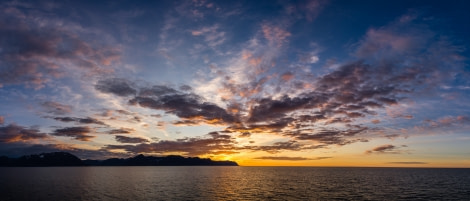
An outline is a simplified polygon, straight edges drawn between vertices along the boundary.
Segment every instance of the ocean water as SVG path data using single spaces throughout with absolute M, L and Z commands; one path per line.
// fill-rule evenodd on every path
M 412 168 L 333 168 L 301 167 L 204 167 L 198 166 L 176 167 L 163 167 L 158 167 L 0 167 L 0 200 L 156 200 L 470 200 L 470 169 L 434 169 Z

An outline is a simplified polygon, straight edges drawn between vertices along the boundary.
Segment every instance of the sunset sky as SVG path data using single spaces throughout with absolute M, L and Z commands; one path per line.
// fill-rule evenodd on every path
M 67 151 L 83 159 L 102 159 L 112 157 L 129 157 L 137 155 L 177 155 L 207 157 L 217 160 L 233 160 L 242 165 L 351 166 L 456 167 L 470 167 L 470 33 L 470 2 L 465 0 L 435 1 L 345 1 L 335 0 L 289 1 L 168 1 L 0 1 L 0 155 L 14 157 L 45 152 Z

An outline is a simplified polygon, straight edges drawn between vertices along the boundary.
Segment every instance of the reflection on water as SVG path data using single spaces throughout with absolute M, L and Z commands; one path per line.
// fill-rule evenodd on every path
M 470 169 L 420 169 L 398 168 L 324 168 L 302 167 L 199 167 L 189 167 L 28 167 L 0 168 L 0 200 L 313 200 L 320 199 L 379 200 L 468 200 L 470 196 Z

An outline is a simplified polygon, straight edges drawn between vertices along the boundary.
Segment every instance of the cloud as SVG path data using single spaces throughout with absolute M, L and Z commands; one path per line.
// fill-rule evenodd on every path
M 271 160 L 284 160 L 293 161 L 310 160 L 320 160 L 332 158 L 333 157 L 319 157 L 313 158 L 297 157 L 279 156 L 261 156 L 263 157 L 258 157 L 253 159 Z
M 116 135 L 118 136 L 115 136 L 116 141 L 123 143 L 143 143 L 148 142 L 148 140 L 143 138 L 137 137 L 132 137 L 122 136 Z
M 0 143 L 7 143 L 18 142 L 29 141 L 39 139 L 47 139 L 49 136 L 46 134 L 39 131 L 38 129 L 34 128 L 28 128 L 14 124 L 10 124 L 5 126 L 0 126 Z
M 66 128 L 57 129 L 52 133 L 51 134 L 55 136 L 73 137 L 74 139 L 82 141 L 89 141 L 96 136 L 89 135 L 87 135 L 93 131 L 88 127 L 64 127 Z
M 374 117 L 387 109 L 402 104 L 404 100 L 419 98 L 420 94 L 433 91 L 433 85 L 427 83 L 449 81 L 451 76 L 439 76 L 440 72 L 451 66 L 449 75 L 459 73 L 459 59 L 452 60 L 450 55 L 460 53 L 450 44 L 444 44 L 445 39 L 436 40 L 434 33 L 425 26 L 417 25 L 411 20 L 397 22 L 381 27 L 369 29 L 363 38 L 355 45 L 351 60 L 317 72 L 302 74 L 295 71 L 294 64 L 287 70 L 278 63 L 284 52 L 283 48 L 292 34 L 282 25 L 263 23 L 256 35 L 243 45 L 238 53 L 232 54 L 234 58 L 222 64 L 210 64 L 210 75 L 197 82 L 194 90 L 173 87 L 165 85 L 149 85 L 143 86 L 122 78 L 113 78 L 98 81 L 94 88 L 98 91 L 119 96 L 128 100 L 129 105 L 163 111 L 179 118 L 170 122 L 174 125 L 193 126 L 203 124 L 226 126 L 225 130 L 235 136 L 250 138 L 260 133 L 277 135 L 290 139 L 285 142 L 276 142 L 259 146 L 237 146 L 232 143 L 229 147 L 238 150 L 265 151 L 272 153 L 282 150 L 291 150 L 295 151 L 361 142 L 365 142 L 381 129 L 377 127 L 381 121 Z M 132 145 L 111 145 L 107 148 L 123 149 L 131 153 L 147 150 L 160 153 L 166 151 L 161 147 L 194 155 L 197 151 L 192 149 L 190 145 L 212 146 L 203 142 L 215 140 L 207 136 L 203 138 L 189 138 L 172 141 L 162 141 Z M 218 25 L 191 30 L 191 34 L 196 38 L 204 38 L 219 31 Z M 399 147 L 391 145 L 384 146 L 365 151 L 369 153 L 400 153 Z M 311 52 L 301 64 L 314 63 L 318 61 L 317 52 Z M 436 125 L 452 125 L 457 121 L 444 119 L 427 122 Z M 307 3 L 312 11 L 318 11 L 322 2 L 312 1 Z M 449 63 L 441 62 L 436 53 L 438 49 L 446 50 L 444 56 Z M 215 148 L 202 148 L 201 153 L 216 153 Z M 413 115 L 403 114 L 401 118 L 412 119 Z M 398 137 L 389 134 L 380 137 Z M 217 151 L 228 151 L 220 147 Z
M 376 124 L 380 123 L 381 121 L 377 119 L 375 119 L 371 121 L 371 123 Z
M 294 161 L 305 160 L 309 160 L 309 158 L 301 157 L 295 157 L 279 156 L 264 156 L 260 157 L 253 158 L 255 159 L 270 160 L 287 160 Z
M 95 86 L 95 89 L 101 92 L 106 93 L 110 93 L 119 96 L 124 96 L 122 97 L 128 96 L 132 96 L 136 94 L 137 90 L 132 87 L 132 83 L 129 81 L 125 79 L 121 78 L 109 78 L 111 79 L 99 80 Z
M 72 112 L 72 106 L 59 103 L 51 101 L 46 101 L 47 102 L 43 102 L 41 105 L 45 110 L 48 114 L 49 113 L 57 115 L 63 115 L 68 114 Z
M 289 14 L 297 17 L 298 18 L 306 19 L 307 21 L 312 22 L 318 15 L 322 10 L 328 3 L 328 1 L 326 0 L 309 0 L 305 1 L 295 1 L 295 3 L 288 2 L 291 4 L 285 6 L 287 14 Z
M 219 92 L 221 102 L 209 102 L 195 92 L 205 93 L 202 89 L 187 93 L 165 86 L 157 86 L 137 89 L 137 95 L 128 102 L 130 104 L 174 114 L 182 120 L 174 121 L 175 125 L 197 125 L 204 123 L 227 125 L 226 130 L 242 136 L 246 133 L 271 133 L 289 137 L 297 141 L 314 141 L 323 146 L 332 145 L 343 145 L 367 140 L 366 133 L 375 131 L 359 123 L 363 120 L 376 124 L 381 122 L 368 119 L 384 109 L 398 104 L 403 100 L 416 95 L 429 80 L 433 80 L 436 73 L 445 67 L 435 65 L 428 71 L 421 66 L 433 61 L 433 53 L 423 48 L 440 44 L 434 44 L 429 30 L 420 26 L 408 29 L 406 33 L 397 33 L 398 28 L 406 25 L 391 24 L 385 27 L 370 30 L 357 46 L 355 54 L 357 60 L 349 62 L 307 79 L 289 71 L 280 75 L 269 75 L 271 56 L 279 54 L 275 51 L 270 55 L 261 55 L 255 46 L 243 49 L 224 71 L 214 66 L 213 70 L 217 77 L 212 80 L 207 88 Z M 290 36 L 289 32 L 280 27 L 263 24 L 261 31 L 262 35 L 271 46 L 285 43 Z M 312 84 L 307 88 L 301 87 L 293 93 L 272 87 L 272 78 L 292 82 L 296 79 Z M 424 38 L 412 42 L 418 33 L 426 33 Z M 404 59 L 413 58 L 409 61 L 397 59 L 401 54 L 411 54 Z M 198 30 L 192 34 L 201 35 L 204 31 Z M 404 115 L 403 118 L 412 119 L 412 115 Z M 262 147 L 248 147 L 254 149 L 262 150 Z M 346 127 L 341 130 L 334 128 L 339 126 Z M 247 67 L 256 67 L 256 69 L 250 71 Z M 397 41 L 395 45 L 388 40 Z M 417 59 L 422 57 L 430 60 Z M 442 47 L 449 49 L 448 45 Z M 264 148 L 269 151 L 269 146 Z
M 64 22 L 64 19 L 58 17 L 46 11 L 39 9 L 34 6 L 27 9 L 19 9 L 14 5 L 9 5 L 3 4 L 0 8 L 0 34 L 2 51 L 0 51 L 0 82 L 2 85 L 11 84 L 21 84 L 25 86 L 38 89 L 44 87 L 53 79 L 60 78 L 69 75 L 69 71 L 82 74 L 92 74 L 108 72 L 113 70 L 105 68 L 120 59 L 120 51 L 118 48 L 108 46 L 98 42 L 92 43 L 80 35 L 92 34 L 92 32 L 84 29 L 72 22 Z M 61 26 L 57 26 L 60 22 Z
M 398 162 L 389 162 L 386 164 L 394 164 L 409 165 L 413 165 L 426 164 L 430 164 L 426 162 L 409 161 L 400 161 Z
M 101 92 L 113 94 L 119 96 L 133 96 L 128 102 L 129 104 L 157 110 L 162 110 L 175 115 L 186 120 L 197 121 L 211 124 L 226 123 L 235 121 L 235 118 L 224 109 L 212 103 L 204 101 L 204 98 L 191 92 L 182 92 L 168 86 L 160 85 L 156 85 L 149 87 L 144 87 L 130 86 L 134 84 L 127 80 L 120 78 L 110 78 L 112 79 L 100 80 L 94 87 Z
M 5 118 L 2 116 L 0 116 L 0 125 L 3 125 L 5 121 Z
M 380 154 L 396 154 L 401 153 L 401 151 L 397 149 L 401 148 L 390 144 L 387 144 L 385 145 L 378 146 L 370 150 L 368 150 L 364 153 L 369 154 L 375 153 Z
M 195 94 L 191 93 L 179 93 L 175 94 L 162 94 L 158 95 L 152 94 L 152 96 L 147 96 L 147 94 L 141 94 L 133 99 L 129 100 L 129 104 L 157 110 L 162 110 L 175 115 L 181 118 L 188 119 L 205 120 L 203 121 L 207 123 L 211 123 L 234 122 L 235 118 L 231 115 L 224 109 L 214 104 L 209 102 L 205 102 L 203 98 Z
M 447 116 L 440 118 L 436 120 L 426 120 L 423 122 L 427 123 L 427 126 L 433 128 L 440 128 L 466 124 L 470 122 L 470 118 L 466 116 L 460 115 L 462 116 Z
M 219 31 L 219 26 L 217 25 L 213 25 L 215 26 L 206 27 L 196 30 L 192 30 L 191 33 L 192 35 L 198 37 L 198 36 L 202 36 L 204 37 L 204 41 L 208 44 L 207 45 L 213 48 L 219 45 L 223 44 L 226 39 L 225 32 L 223 31 Z
M 293 79 L 294 78 L 294 74 L 290 72 L 285 72 L 287 73 L 283 73 L 281 76 L 281 78 L 282 80 L 287 82 Z
M 84 118 L 68 117 L 54 117 L 53 119 L 58 121 L 67 122 L 74 122 L 82 124 L 91 124 L 106 125 L 105 123 L 96 119 L 89 117 Z
M 355 53 L 357 57 L 381 68 L 382 74 L 387 73 L 392 76 L 384 80 L 396 82 L 402 81 L 409 83 L 415 83 L 419 85 L 426 84 L 429 86 L 434 86 L 455 78 L 454 74 L 462 71 L 465 64 L 461 54 L 463 50 L 455 45 L 450 41 L 448 37 L 444 37 L 429 28 L 429 26 L 422 24 L 417 16 L 410 18 L 405 16 L 397 20 L 383 27 L 369 29 L 363 39 L 359 42 Z M 388 66 L 388 72 L 382 69 Z M 405 18 L 409 20 L 401 20 Z
M 305 147 L 297 142 L 298 141 L 288 141 L 284 142 L 276 142 L 271 145 L 253 146 L 244 146 L 243 149 L 255 151 L 264 151 L 270 153 L 277 153 L 283 151 L 298 151 L 304 149 Z
M 291 36 L 291 33 L 281 28 L 281 27 L 280 27 L 266 24 L 262 25 L 262 32 L 264 36 L 269 42 L 272 45 L 277 46 L 281 46 L 284 44 L 283 43 L 287 42 L 287 38 Z
M 321 143 L 328 144 L 345 145 L 354 142 L 359 141 L 357 140 L 352 140 L 351 138 L 363 132 L 368 129 L 365 127 L 360 127 L 362 128 L 355 129 L 339 130 L 335 129 L 325 130 L 321 130 L 312 134 L 302 133 L 294 133 L 288 134 L 294 137 L 298 140 L 309 140 L 316 141 Z
M 208 154 L 213 154 L 215 155 L 224 153 L 228 151 L 233 152 L 234 148 L 234 140 L 228 135 L 223 135 L 216 132 L 212 132 L 203 138 L 198 137 L 194 138 L 186 138 L 178 139 L 174 141 L 164 140 L 152 143 L 143 143 L 135 145 L 107 145 L 102 149 L 107 150 L 111 150 L 122 149 L 127 152 L 135 154 L 138 153 L 157 153 L 161 154 L 179 152 L 183 153 L 185 155 L 194 156 Z
M 130 128 L 122 128 L 118 129 L 113 129 L 106 132 L 109 134 L 129 134 L 135 131 L 134 129 Z
M 284 117 L 287 113 L 297 110 L 304 109 L 312 109 L 320 106 L 320 104 L 324 103 L 330 98 L 324 94 L 318 93 L 306 93 L 296 97 L 292 98 L 286 95 L 283 96 L 279 99 L 265 98 L 258 100 L 255 106 L 253 106 L 250 112 L 250 116 L 249 121 L 255 122 L 262 121 L 280 118 Z

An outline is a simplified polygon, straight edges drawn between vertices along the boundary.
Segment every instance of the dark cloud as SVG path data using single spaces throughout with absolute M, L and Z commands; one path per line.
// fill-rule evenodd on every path
M 334 117 L 336 118 L 332 118 L 325 121 L 325 125 L 333 124 L 338 123 L 343 123 L 341 124 L 350 123 L 353 121 L 349 118 L 341 117 Z
M 78 121 L 77 118 L 71 117 L 54 117 L 53 119 L 58 121 L 67 122 L 73 122 Z
M 175 94 L 179 94 L 180 92 L 170 87 L 162 85 L 155 85 L 153 86 L 148 88 L 144 88 L 140 89 L 139 96 L 146 96 L 144 97 L 153 96 L 157 96 L 155 97 L 166 95 Z
M 162 110 L 175 115 L 186 120 L 199 121 L 213 124 L 234 122 L 235 118 L 224 109 L 212 103 L 206 101 L 200 96 L 193 93 L 186 93 L 164 85 L 156 85 L 149 87 L 137 87 L 131 82 L 122 78 L 112 78 L 110 79 L 101 80 L 95 85 L 95 89 L 105 93 L 110 93 L 119 96 L 132 96 L 133 98 L 129 100 L 129 104 L 157 110 Z M 123 114 L 130 114 L 127 112 L 123 111 Z M 139 121 L 141 119 L 135 119 Z
M 241 133 L 238 137 L 250 137 L 251 135 L 251 133 L 249 132 L 245 132 Z
M 130 134 L 130 133 L 135 131 L 134 129 L 130 128 L 122 128 L 118 129 L 113 129 L 109 131 L 106 132 L 109 134 Z
M 192 89 L 192 87 L 187 85 L 183 85 L 178 88 L 182 91 L 191 91 Z
M 312 123 L 313 122 L 317 122 L 317 121 L 326 119 L 326 117 L 322 114 L 319 114 L 315 115 L 301 115 L 296 118 L 301 122 L 308 122 Z
M 120 135 L 116 136 L 115 137 L 116 141 L 123 143 L 143 143 L 148 142 L 148 140 L 143 138 L 137 137 L 136 137 L 118 136 Z
M 132 113 L 128 111 L 124 110 L 114 110 L 117 112 L 121 114 L 128 115 L 132 115 Z
M 390 153 L 394 154 L 399 153 L 401 152 L 397 149 L 401 148 L 396 146 L 389 144 L 385 145 L 382 145 L 374 148 L 365 152 L 366 154 L 379 153 Z
M 125 79 L 121 78 L 111 78 L 109 79 L 101 80 L 96 83 L 95 88 L 97 90 L 104 93 L 110 93 L 119 96 L 123 96 L 123 97 L 127 96 L 131 96 L 136 95 L 137 91 L 132 85 L 134 85 L 129 81 Z
M 56 115 L 63 115 L 68 114 L 72 112 L 72 106 L 59 103 L 51 101 L 45 101 L 47 102 L 43 102 L 41 105 L 45 110 L 48 114 L 49 113 Z
M 296 119 L 290 118 L 281 118 L 283 119 L 279 119 L 276 121 L 272 121 L 264 123 L 258 123 L 248 124 L 247 126 L 243 126 L 242 124 L 235 125 L 227 127 L 226 130 L 235 132 L 236 131 L 241 131 L 242 133 L 247 131 L 255 133 L 266 132 L 277 133 L 282 132 L 282 129 L 286 127 Z
M 333 99 L 342 106 L 346 106 L 342 109 L 351 110 L 361 109 L 366 106 L 379 107 L 383 107 L 379 102 L 387 104 L 396 104 L 396 94 L 406 92 L 409 90 L 402 82 L 393 82 L 388 80 L 389 72 L 385 68 L 387 67 L 376 66 L 372 66 L 361 61 L 345 65 L 344 65 L 336 70 L 321 77 L 317 82 L 318 88 L 317 90 L 330 92 Z
M 8 143 L 22 141 L 28 141 L 38 139 L 44 139 L 48 138 L 48 135 L 39 131 L 38 129 L 34 128 L 28 128 L 14 124 L 10 124 L 5 126 L 0 126 L 0 143 Z
M 325 103 L 329 99 L 326 94 L 318 93 L 308 93 L 302 94 L 300 96 L 292 98 L 286 95 L 277 100 L 270 98 L 265 98 L 258 100 L 256 105 L 250 110 L 250 115 L 249 122 L 256 122 L 277 119 L 285 117 L 286 113 L 292 112 L 296 110 L 318 108 L 320 104 Z
M 227 135 L 222 135 L 216 132 L 208 134 L 205 138 L 186 138 L 178 139 L 174 141 L 164 140 L 152 143 L 143 143 L 135 145 L 108 145 L 104 147 L 105 150 L 124 149 L 126 152 L 135 154 L 138 153 L 157 153 L 164 154 L 170 152 L 181 152 L 187 155 L 193 156 L 207 154 L 220 154 L 235 150 L 234 143 L 235 145 L 235 141 Z
M 165 94 L 158 96 L 153 95 L 149 97 L 138 96 L 130 100 L 129 104 L 158 110 L 162 110 L 175 115 L 181 118 L 187 119 L 200 118 L 202 117 L 205 122 L 216 123 L 229 123 L 235 121 L 234 117 L 228 114 L 226 110 L 212 103 L 204 102 L 202 97 L 194 94 L 185 94 L 179 93 L 177 94 Z
M 200 125 L 198 124 L 203 123 L 199 120 L 189 120 L 188 119 L 184 120 L 176 121 L 172 122 L 173 125 L 178 126 L 189 126 Z
M 244 146 L 243 149 L 255 151 L 264 151 L 270 153 L 277 153 L 283 151 L 297 151 L 301 150 L 305 147 L 297 142 L 298 141 L 287 141 L 285 142 L 276 142 L 272 144 L 274 145 L 255 146 Z
M 297 132 L 295 131 L 287 132 L 286 135 L 293 137 L 298 140 L 310 140 L 318 142 L 323 144 L 330 145 L 334 144 L 339 145 L 344 145 L 359 141 L 362 141 L 356 137 L 356 136 L 366 131 L 369 128 L 365 127 L 359 126 L 344 130 L 332 129 L 315 131 L 305 130 L 308 132 Z
M 90 141 L 90 139 L 95 137 L 96 136 L 89 135 L 87 135 L 93 131 L 88 127 L 67 127 L 65 128 L 57 129 L 52 133 L 50 134 L 57 136 L 73 137 L 74 138 L 77 140 L 84 141 Z
M 76 122 L 82 124 L 91 124 L 106 125 L 105 123 L 96 119 L 89 117 L 84 118 L 68 117 L 55 117 L 52 119 L 58 120 L 56 121 L 69 122 Z
M 89 117 L 85 118 L 78 118 L 78 123 L 87 124 L 93 124 L 106 125 L 103 122 L 93 118 Z

